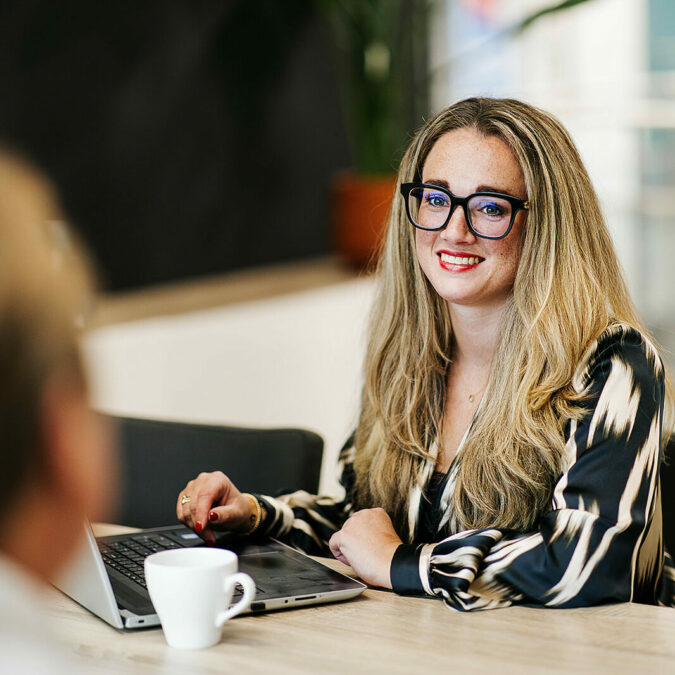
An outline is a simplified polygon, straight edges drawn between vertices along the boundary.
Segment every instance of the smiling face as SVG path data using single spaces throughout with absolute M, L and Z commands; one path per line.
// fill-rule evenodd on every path
M 469 230 L 462 208 L 456 208 L 446 228 L 439 231 L 415 230 L 416 249 L 421 268 L 439 295 L 452 305 L 500 309 L 511 295 L 520 256 L 523 227 L 526 219 L 526 211 L 517 212 L 511 232 L 504 239 L 492 240 L 477 237 Z M 522 170 L 514 154 L 506 143 L 498 136 L 485 136 L 473 128 L 460 128 L 446 133 L 438 139 L 427 156 L 422 172 L 422 182 L 439 185 L 448 188 L 452 194 L 463 197 L 476 192 L 486 191 L 503 193 L 526 199 L 527 195 Z

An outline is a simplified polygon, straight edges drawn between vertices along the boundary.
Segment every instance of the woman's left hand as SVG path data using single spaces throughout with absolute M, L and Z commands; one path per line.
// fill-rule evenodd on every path
M 395 551 L 402 542 L 396 533 L 389 516 L 381 507 L 357 511 L 346 521 L 342 528 L 331 537 L 329 544 L 332 553 L 340 561 L 352 567 L 357 575 L 368 584 L 391 589 L 390 570 L 391 562 Z

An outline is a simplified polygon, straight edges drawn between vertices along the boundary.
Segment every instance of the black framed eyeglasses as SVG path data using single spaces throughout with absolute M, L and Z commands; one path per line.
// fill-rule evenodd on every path
M 478 237 L 489 239 L 500 239 L 507 236 L 511 229 L 518 211 L 529 209 L 529 201 L 511 195 L 495 192 L 477 192 L 464 197 L 455 196 L 447 189 L 436 185 L 417 182 L 401 184 L 400 190 L 405 202 L 408 218 L 415 228 L 432 231 L 442 230 L 447 226 L 455 210 L 459 205 L 463 208 L 466 221 L 470 231 Z

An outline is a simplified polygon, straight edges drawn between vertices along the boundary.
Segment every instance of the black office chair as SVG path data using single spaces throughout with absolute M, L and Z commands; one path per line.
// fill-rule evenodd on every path
M 138 527 L 153 527 L 176 523 L 175 503 L 179 491 L 200 472 L 220 470 L 227 474 L 241 491 L 271 494 L 302 489 L 315 493 L 318 489 L 324 441 L 314 432 L 298 429 L 255 429 L 118 417 L 112 417 L 118 426 L 121 461 L 121 493 L 115 523 Z
M 663 529 L 664 539 L 664 543 L 671 556 L 675 555 L 675 434 L 670 439 L 665 448 L 665 455 L 667 463 L 662 463 L 660 468 L 661 484 Z

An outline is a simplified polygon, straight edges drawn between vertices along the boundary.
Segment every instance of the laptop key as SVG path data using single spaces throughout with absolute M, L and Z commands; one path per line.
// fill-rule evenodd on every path
M 115 570 L 127 578 L 145 588 L 146 584 L 144 576 L 144 561 L 147 556 L 159 551 L 182 548 L 182 544 L 162 535 L 141 535 L 128 538 L 123 541 L 116 541 L 104 543 L 99 542 L 99 549 L 106 565 Z

